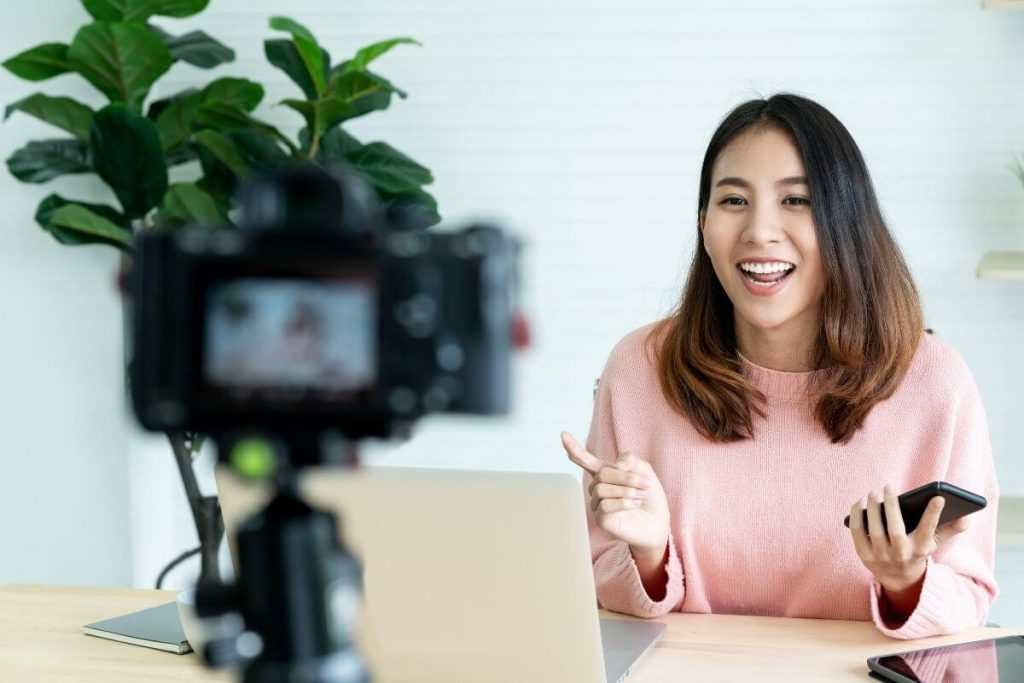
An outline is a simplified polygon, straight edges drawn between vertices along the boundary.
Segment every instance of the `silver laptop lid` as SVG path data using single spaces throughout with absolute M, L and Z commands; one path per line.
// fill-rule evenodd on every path
M 304 475 L 301 489 L 313 504 L 339 514 L 342 539 L 365 564 L 365 599 L 358 642 L 378 681 L 575 681 L 596 683 L 606 681 L 581 486 L 571 474 L 558 474 L 375 468 L 358 470 L 313 469 Z M 223 468 L 216 475 L 228 533 L 266 498 L 264 492 L 241 482 Z
M 603 647 L 607 683 L 617 683 L 626 677 L 638 661 L 656 644 L 667 628 L 664 623 L 630 619 L 602 618 L 599 623 Z

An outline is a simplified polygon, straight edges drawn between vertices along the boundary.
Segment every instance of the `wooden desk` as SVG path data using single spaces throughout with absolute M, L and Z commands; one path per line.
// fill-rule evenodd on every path
M 916 641 L 894 641 L 879 634 L 870 623 L 713 615 L 671 614 L 662 620 L 669 625 L 666 636 L 629 677 L 630 683 L 649 683 L 669 681 L 868 681 L 866 658 L 871 655 L 1000 635 L 1024 634 L 1024 629 L 972 629 L 959 635 Z M 81 625 L 170 601 L 176 594 L 168 591 L 0 585 L 0 681 L 91 683 L 137 683 L 145 681 L 232 681 L 231 675 L 204 670 L 193 654 L 181 656 L 82 635 Z

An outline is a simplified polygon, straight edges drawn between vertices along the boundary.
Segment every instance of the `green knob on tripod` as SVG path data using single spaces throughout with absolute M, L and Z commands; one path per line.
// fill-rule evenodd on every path
M 276 450 L 273 443 L 265 438 L 257 437 L 247 437 L 234 443 L 231 450 L 230 461 L 234 470 L 243 478 L 256 481 L 261 481 L 269 478 L 274 474 L 276 467 Z

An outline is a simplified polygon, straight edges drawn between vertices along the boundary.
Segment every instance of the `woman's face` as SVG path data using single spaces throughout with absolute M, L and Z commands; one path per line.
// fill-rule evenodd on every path
M 718 277 L 734 307 L 737 327 L 747 325 L 763 330 L 784 331 L 794 329 L 817 330 L 820 300 L 825 286 L 805 170 L 796 147 L 786 132 L 770 127 L 749 129 L 736 137 L 721 151 L 713 167 L 709 205 L 700 221 L 705 247 Z

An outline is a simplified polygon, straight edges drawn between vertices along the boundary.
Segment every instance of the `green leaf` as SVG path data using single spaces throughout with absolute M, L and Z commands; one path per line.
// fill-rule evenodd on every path
M 70 203 L 54 211 L 48 221 L 52 233 L 54 228 L 59 229 L 63 232 L 71 231 L 96 238 L 100 241 L 111 243 L 126 251 L 130 251 L 132 247 L 132 233 L 123 227 L 116 224 L 82 205 Z
M 4 61 L 3 66 L 11 73 L 23 79 L 33 81 L 40 81 L 48 79 L 54 76 L 73 71 L 73 67 L 68 61 L 68 44 L 54 42 L 41 44 L 28 50 L 22 52 Z
M 308 28 L 298 22 L 287 17 L 280 16 L 270 17 L 269 24 L 271 29 L 283 31 L 290 33 L 296 38 L 307 42 L 317 44 L 316 38 Z
M 168 168 L 184 164 L 197 159 L 197 155 L 195 150 L 191 144 L 184 144 L 165 153 L 165 161 Z
M 280 102 L 280 104 L 290 108 L 302 115 L 306 121 L 307 129 L 317 129 L 316 118 L 315 102 L 295 99 L 287 99 Z
M 91 16 L 98 20 L 110 22 L 144 22 L 154 15 L 168 16 L 181 18 L 196 15 L 208 6 L 210 0 L 82 0 L 82 3 Z
M 96 114 L 91 133 L 92 152 L 95 170 L 111 187 L 118 198 L 127 216 L 137 218 L 144 215 L 161 201 L 168 187 L 168 172 L 157 128 L 151 121 L 122 105 L 112 103 Z
M 182 91 L 170 99 L 154 102 L 150 107 L 150 119 L 156 115 L 157 126 L 165 154 L 174 151 L 189 139 L 194 127 L 204 125 L 218 129 L 246 127 L 250 126 L 272 128 L 248 116 L 245 112 L 253 110 L 263 97 L 263 85 L 240 78 L 222 78 L 210 83 L 200 92 L 193 90 Z M 211 108 L 205 119 L 198 117 L 200 105 L 208 104 Z M 194 155 L 185 155 L 181 161 L 190 160 Z
M 344 97 L 336 96 L 315 102 L 316 115 L 315 130 L 320 135 L 341 123 L 358 115 L 355 105 Z
M 429 170 L 384 142 L 375 142 L 366 145 L 352 154 L 348 155 L 347 159 L 354 168 L 368 177 L 380 191 L 391 194 L 401 194 L 420 189 L 420 186 L 433 183 L 433 177 Z
M 201 165 L 202 175 L 200 179 L 196 181 L 197 186 L 212 196 L 225 214 L 231 209 L 238 177 L 211 152 L 200 144 L 196 144 L 195 149 Z
M 199 13 L 205 9 L 208 5 L 210 0 L 158 0 L 159 10 L 155 13 L 159 15 L 180 18 L 189 17 Z
M 408 44 L 421 46 L 420 42 L 408 37 L 399 37 L 378 42 L 365 47 L 359 50 L 353 58 L 346 63 L 346 68 L 350 70 L 364 70 L 370 63 L 396 46 L 402 44 Z
M 211 153 L 215 159 L 225 166 L 236 176 L 241 177 L 247 173 L 248 167 L 233 142 L 222 133 L 212 130 L 204 130 L 195 134 L 196 142 Z
M 210 83 L 202 91 L 190 90 L 183 91 L 172 98 L 155 102 L 150 106 L 149 115 L 151 119 L 155 118 L 164 151 L 169 152 L 187 141 L 191 135 L 197 112 L 201 104 L 230 108 L 232 115 L 228 127 L 253 126 L 264 125 L 245 115 L 245 111 L 252 111 L 262 99 L 264 90 L 260 84 L 245 79 L 235 78 L 221 78 Z
M 228 105 L 247 112 L 253 111 L 263 99 L 264 93 L 264 87 L 256 82 L 240 78 L 220 78 L 208 84 L 202 91 L 202 100 L 204 104 L 217 103 Z
M 332 129 L 325 133 L 321 138 L 316 160 L 325 164 L 339 163 L 345 160 L 347 156 L 356 152 L 362 148 L 362 143 L 346 132 L 340 126 Z M 298 133 L 303 153 L 308 155 L 311 143 L 311 136 L 308 128 L 304 128 Z
M 351 117 L 354 110 L 351 104 L 341 97 L 331 97 L 323 99 L 308 101 L 291 99 L 282 101 L 281 104 L 295 110 L 305 118 L 308 128 L 314 130 L 317 135 L 321 135 L 333 126 Z
M 264 52 L 269 62 L 287 74 L 309 99 L 315 99 L 319 95 L 300 54 L 291 40 L 279 39 L 264 41 Z M 321 57 L 325 72 L 329 68 L 330 58 L 328 51 L 321 49 Z
M 326 72 L 328 67 L 324 62 L 321 49 L 314 36 L 307 28 L 295 21 L 286 17 L 277 16 L 270 19 L 270 29 L 285 31 L 292 34 L 292 41 L 310 78 L 316 96 L 320 96 L 326 91 Z
M 113 101 L 128 105 L 136 109 L 140 108 L 152 84 L 171 67 L 173 62 L 167 48 L 158 36 L 140 24 L 95 22 L 79 30 L 68 51 L 68 59 L 76 70 Z
M 250 128 L 230 132 L 226 134 L 233 143 L 249 169 L 259 171 L 268 171 L 279 167 L 289 162 L 290 158 L 278 145 L 272 135 L 262 130 Z
M 161 207 L 163 212 L 188 224 L 215 225 L 220 225 L 225 222 L 225 218 L 213 198 L 193 183 L 176 183 L 169 188 L 163 200 Z
M 286 146 L 292 154 L 297 154 L 298 150 L 290 140 L 275 127 L 251 116 L 241 109 L 219 102 L 211 102 L 200 106 L 195 115 L 195 123 L 222 131 L 251 128 L 260 130 L 272 136 Z
M 92 122 L 94 113 L 89 107 L 67 97 L 53 97 L 38 93 L 11 104 L 6 108 L 4 117 L 5 121 L 14 111 L 20 111 L 33 116 L 73 134 L 80 139 L 87 140 Z
M 107 22 L 137 22 L 144 21 L 154 14 L 161 0 L 81 0 L 86 10 L 94 19 Z
M 155 122 L 167 107 L 180 99 L 190 96 L 199 94 L 199 90 L 192 88 L 188 88 L 170 96 L 156 100 L 151 101 L 148 107 L 146 115 L 150 120 Z
M 187 141 L 192 134 L 192 122 L 197 108 L 201 99 L 200 93 L 192 91 L 187 94 L 177 97 L 161 110 L 155 123 L 164 152 L 171 152 Z
M 110 244 L 117 246 L 123 245 L 123 238 L 110 239 L 52 224 L 52 217 L 61 208 L 68 205 L 79 205 L 115 225 L 124 231 L 126 238 L 131 239 L 132 233 L 127 224 L 127 219 L 112 207 L 104 205 L 69 200 L 56 194 L 51 194 L 42 200 L 36 212 L 35 219 L 42 228 L 51 233 L 58 242 L 69 245 L 77 245 L 97 243 Z
M 406 219 L 415 223 L 416 227 L 427 228 L 440 222 L 441 218 L 439 214 L 436 200 L 432 195 L 421 189 L 418 189 L 395 195 L 382 194 L 381 199 L 384 208 L 398 207 L 402 209 Z
M 201 68 L 209 69 L 234 60 L 236 55 L 233 50 L 201 31 L 193 31 L 177 37 L 172 35 L 153 25 L 149 25 L 150 29 L 159 36 L 166 46 L 172 59 L 180 60 Z
M 331 85 L 335 95 L 343 98 L 352 105 L 352 113 L 349 118 L 357 117 L 375 111 L 386 109 L 390 104 L 392 92 L 404 98 L 406 94 L 392 85 L 389 81 L 368 71 L 355 71 L 341 74 L 332 79 Z
M 89 146 L 80 139 L 52 139 L 30 142 L 7 159 L 7 166 L 12 175 L 24 182 L 41 183 L 62 175 L 88 173 L 93 171 Z
M 369 72 L 358 71 L 342 73 L 332 78 L 330 90 L 332 94 L 323 97 L 307 100 L 287 99 L 280 103 L 294 110 L 303 116 L 309 129 L 320 135 L 345 121 L 374 111 L 386 109 L 390 103 L 392 93 L 397 92 L 404 97 L 405 94 L 390 84 L 387 80 Z

